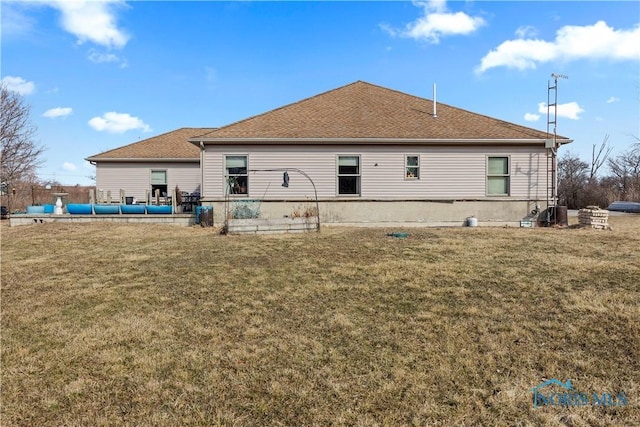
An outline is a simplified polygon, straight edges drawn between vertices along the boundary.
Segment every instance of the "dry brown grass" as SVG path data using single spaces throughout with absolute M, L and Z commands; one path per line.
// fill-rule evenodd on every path
M 2 354 L 1 425 L 273 425 L 568 425 L 573 426 L 640 425 L 639 395 L 640 389 L 640 217 L 611 217 L 615 231 L 530 229 L 411 229 L 409 239 L 388 238 L 386 229 L 323 229 L 321 234 L 274 236 L 219 236 L 209 229 L 143 225 L 70 225 L 48 224 L 2 229 Z M 629 400 L 627 407 L 533 408 L 531 389 L 547 378 L 571 379 L 575 388 L 585 392 L 625 392 Z

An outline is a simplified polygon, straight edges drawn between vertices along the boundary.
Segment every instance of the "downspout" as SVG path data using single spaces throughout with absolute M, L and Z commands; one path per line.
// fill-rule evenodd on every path
M 200 141 L 199 145 L 201 150 L 200 153 L 200 163 L 199 168 L 200 166 L 201 182 L 200 189 L 201 199 L 204 194 L 204 170 L 203 166 L 204 160 L 204 142 Z

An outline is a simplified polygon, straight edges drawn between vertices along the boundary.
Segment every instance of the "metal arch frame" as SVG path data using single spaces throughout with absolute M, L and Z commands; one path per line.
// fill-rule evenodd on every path
M 307 178 L 312 185 L 314 191 L 316 207 L 317 215 L 317 231 L 320 232 L 320 218 L 319 203 L 317 191 L 315 184 L 309 175 L 300 169 L 296 168 L 270 168 L 268 169 L 248 169 L 247 172 L 284 172 L 293 171 L 298 173 L 302 175 Z

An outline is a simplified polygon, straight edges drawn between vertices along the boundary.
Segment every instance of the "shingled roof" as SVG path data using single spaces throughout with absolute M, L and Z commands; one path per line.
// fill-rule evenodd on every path
M 256 143 L 293 143 L 297 140 L 319 143 L 334 143 L 338 140 L 349 140 L 353 142 L 377 139 L 386 143 L 397 141 L 438 141 L 517 140 L 540 143 L 547 138 L 546 132 L 511 123 L 440 103 L 437 104 L 437 117 L 433 116 L 434 106 L 433 101 L 361 81 L 358 81 L 341 87 L 211 131 L 196 138 L 191 138 L 190 142 L 231 143 L 235 140 L 249 139 Z M 567 143 L 572 141 L 560 136 L 559 142 Z
M 87 158 L 88 161 L 129 161 L 133 160 L 140 161 L 172 160 L 181 161 L 199 161 L 200 157 L 200 148 L 188 142 L 189 138 L 198 136 L 212 131 L 215 128 L 182 128 L 124 146 L 101 153 Z

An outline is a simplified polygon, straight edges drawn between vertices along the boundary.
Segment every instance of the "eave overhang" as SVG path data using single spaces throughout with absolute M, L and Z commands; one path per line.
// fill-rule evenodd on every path
M 544 146 L 546 139 L 455 139 L 409 139 L 387 138 L 268 138 L 193 138 L 188 141 L 197 145 L 239 145 L 243 144 L 258 145 L 420 145 L 443 146 L 494 146 L 498 145 L 523 146 L 540 145 Z M 558 145 L 564 145 L 574 141 L 570 139 L 557 139 Z
M 109 158 L 89 157 L 84 160 L 94 163 L 108 163 L 106 162 L 115 163 L 115 162 L 122 163 L 200 163 L 200 157 L 188 158 Z

